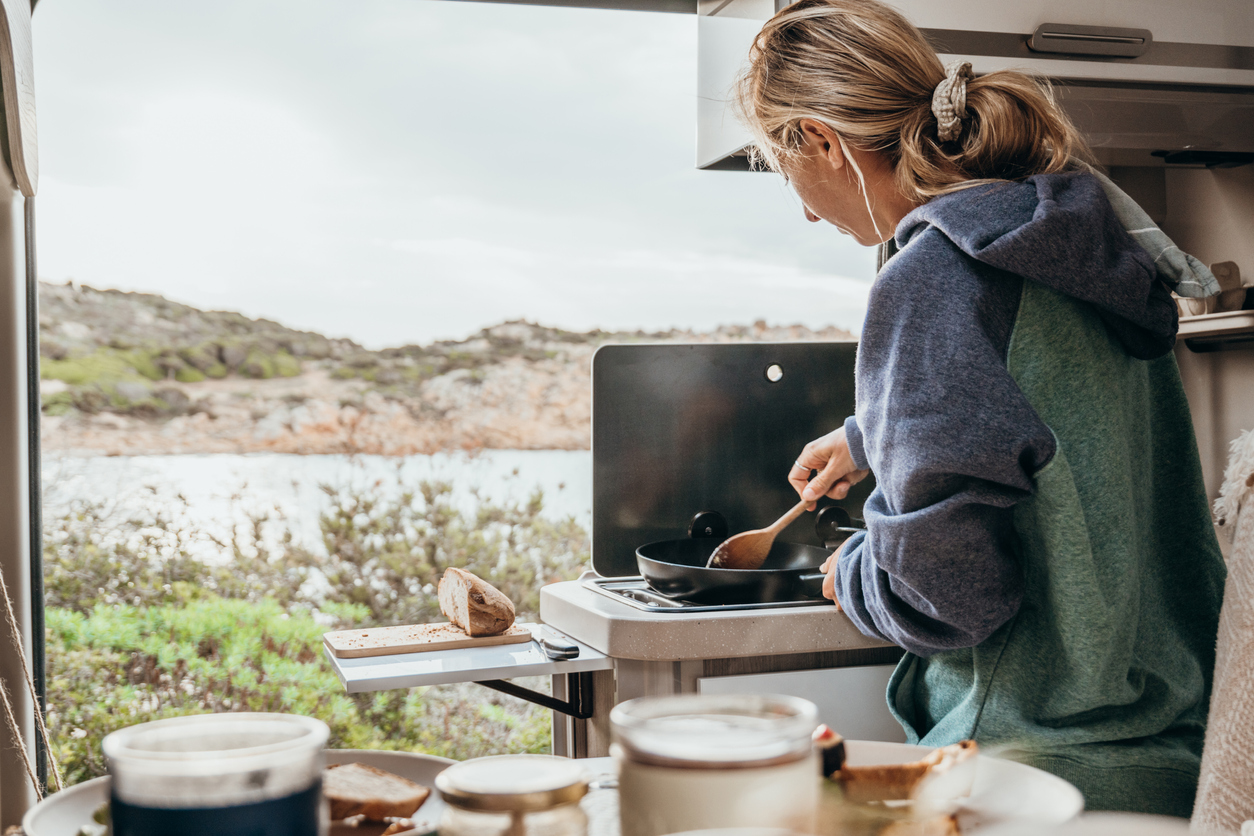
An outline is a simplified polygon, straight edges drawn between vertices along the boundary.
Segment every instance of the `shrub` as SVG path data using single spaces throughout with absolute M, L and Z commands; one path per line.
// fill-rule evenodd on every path
M 186 366 L 177 371 L 175 375 L 176 380 L 183 383 L 195 383 L 205 381 L 205 374 L 194 367 L 190 366 Z
M 219 362 L 217 346 L 211 343 L 202 343 L 193 347 L 185 347 L 179 351 L 180 356 L 191 366 L 203 373 Z
M 110 398 L 98 389 L 90 388 L 84 388 L 73 391 L 73 403 L 75 408 L 85 413 L 92 414 L 102 411 L 109 406 Z
M 284 377 L 292 377 L 299 376 L 302 371 L 300 362 L 294 357 L 286 351 L 280 351 L 274 358 L 274 368 L 278 375 Z
M 273 359 L 259 350 L 251 350 L 240 367 L 240 371 L 247 376 L 256 379 L 268 379 L 273 377 L 275 373 L 275 363 Z
M 123 353 L 124 358 L 138 374 L 150 380 L 155 381 L 165 379 L 167 373 L 159 365 L 153 353 L 139 349 Z
M 130 379 L 134 379 L 138 376 L 128 354 L 123 354 L 105 349 L 101 349 L 90 355 L 70 358 L 60 360 L 44 359 L 41 364 L 41 378 L 61 380 L 72 386 L 79 386 Z
M 74 408 L 74 395 L 70 392 L 64 391 L 56 393 L 46 394 L 41 397 L 42 409 L 43 413 L 49 416 L 65 415 Z
M 364 490 L 323 486 L 332 508 L 321 519 L 326 556 L 297 546 L 283 517 L 255 510 L 224 539 L 180 526 L 178 505 L 118 521 L 102 503 L 78 502 L 58 519 L 46 519 L 44 544 L 47 635 L 49 727 L 55 754 L 71 784 L 104 773 L 99 741 L 109 732 L 138 722 L 193 713 L 231 711 L 284 711 L 318 716 L 332 728 L 331 746 L 418 751 L 461 759 L 511 751 L 541 752 L 549 747 L 549 712 L 472 684 L 347 696 L 321 653 L 321 634 L 327 629 L 439 618 L 434 586 L 446 566 L 462 566 L 490 580 L 514 600 L 521 618 L 536 616 L 540 583 L 574 577 L 588 557 L 587 534 L 571 519 L 555 522 L 543 517 L 540 493 L 521 505 L 481 502 L 472 514 L 457 509 L 447 483 L 424 483 L 381 500 L 378 482 Z M 522 683 L 544 691 L 544 679 Z
M 67 781 L 74 783 L 105 773 L 98 742 L 109 732 L 138 723 L 187 714 L 235 711 L 279 711 L 318 717 L 332 727 L 331 747 L 421 751 L 464 759 L 506 750 L 538 752 L 548 748 L 548 719 L 541 711 L 460 689 L 424 689 L 348 696 L 323 657 L 321 636 L 326 628 L 307 612 L 290 613 L 272 599 L 250 602 L 211 595 L 190 602 L 143 608 L 99 605 L 87 614 L 65 610 L 48 611 L 49 730 Z
M 526 504 L 500 506 L 481 501 L 475 515 L 463 515 L 453 501 L 451 484 L 444 482 L 422 482 L 416 491 L 406 489 L 398 474 L 391 499 L 384 490 L 359 491 L 325 487 L 332 509 L 321 517 L 321 527 L 328 558 L 320 568 L 331 585 L 327 599 L 366 606 L 374 623 L 416 623 L 440 618 L 435 587 L 447 566 L 462 567 L 492 582 L 513 601 L 519 614 L 538 615 L 540 585 L 577 576 L 588 559 L 587 535 L 572 517 L 556 523 L 542 516 L 543 494 L 537 491 Z

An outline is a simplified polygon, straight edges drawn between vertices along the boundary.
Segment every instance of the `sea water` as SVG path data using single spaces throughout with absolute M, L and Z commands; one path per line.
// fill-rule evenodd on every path
M 263 528 L 267 547 L 281 550 L 286 537 L 319 555 L 326 549 L 319 521 L 333 503 L 322 487 L 392 499 L 403 490 L 414 491 L 421 481 L 448 482 L 452 487 L 451 499 L 460 512 L 473 515 L 484 500 L 499 504 L 525 503 L 536 489 L 544 493 L 544 516 L 557 521 L 571 516 L 585 529 L 590 527 L 592 466 L 590 451 L 538 450 L 492 450 L 471 454 L 454 452 L 398 457 L 356 455 L 230 454 L 94 457 L 47 454 L 42 462 L 44 519 L 51 524 L 72 512 L 77 502 L 99 505 L 105 527 L 162 516 L 182 531 L 213 535 L 188 541 L 185 545 L 196 557 L 211 558 L 223 552 L 212 540 L 229 540 L 237 526 L 249 526 L 251 511 L 267 511 L 274 521 Z

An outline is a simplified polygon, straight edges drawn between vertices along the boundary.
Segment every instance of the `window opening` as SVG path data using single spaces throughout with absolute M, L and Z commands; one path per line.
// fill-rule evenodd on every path
M 42 5 L 36 31 L 45 160 L 40 283 L 31 257 L 32 409 L 42 404 L 43 437 L 31 432 L 32 479 L 43 473 L 43 507 L 32 501 L 32 569 L 45 583 L 51 732 L 72 784 L 103 772 L 98 740 L 113 728 L 184 711 L 279 710 L 350 719 L 333 727 L 335 746 L 400 746 L 460 757 L 547 747 L 549 714 L 474 686 L 347 696 L 321 660 L 320 632 L 338 627 L 439 619 L 434 587 L 445 565 L 466 566 L 499 586 L 534 620 L 540 584 L 574 577 L 586 562 L 590 499 L 587 369 L 591 353 L 604 342 L 849 339 L 859 323 L 873 262 L 833 233 L 814 235 L 787 187 L 772 175 L 693 171 L 691 141 L 695 33 L 680 16 L 474 4 L 372 3 L 345 20 L 342 5 L 276 2 L 190 7 L 137 3 L 133 22 L 75 0 Z M 231 22 L 248 13 L 249 39 Z M 121 713 L 97 711 L 102 699 L 114 700 Z

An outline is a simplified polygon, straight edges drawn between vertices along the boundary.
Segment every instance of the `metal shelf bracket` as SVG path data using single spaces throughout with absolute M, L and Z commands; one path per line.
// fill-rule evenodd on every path
M 581 720 L 591 718 L 593 702 L 591 672 L 567 673 L 567 692 L 570 696 L 568 701 L 564 701 L 515 684 L 505 680 L 487 680 L 476 683 L 486 687 Z

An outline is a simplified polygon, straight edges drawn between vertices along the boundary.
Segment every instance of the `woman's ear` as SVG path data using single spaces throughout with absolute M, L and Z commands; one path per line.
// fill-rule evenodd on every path
M 835 169 L 841 169 L 845 163 L 845 157 L 842 144 L 837 134 L 826 124 L 815 119 L 805 118 L 800 121 L 798 126 L 801 133 L 803 145 L 807 154 L 816 157 L 823 157 Z

